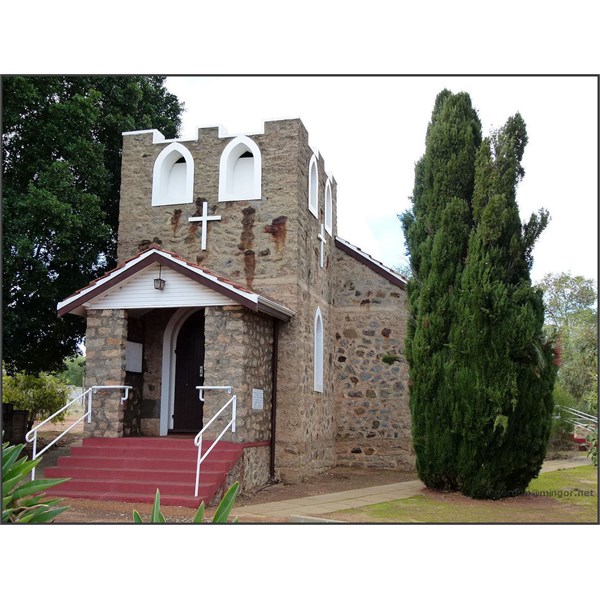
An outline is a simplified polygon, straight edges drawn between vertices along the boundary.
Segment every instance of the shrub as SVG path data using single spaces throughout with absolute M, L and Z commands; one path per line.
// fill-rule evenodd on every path
M 562 407 L 572 408 L 582 410 L 580 404 L 574 396 L 566 390 L 560 381 L 556 381 L 553 393 L 553 397 L 555 408 L 551 432 L 551 436 L 560 436 L 573 433 L 574 425 L 570 420 L 572 417 L 567 413 L 561 410 Z
M 588 445 L 588 456 L 596 467 L 598 466 L 598 429 L 596 428 L 593 433 L 590 433 L 586 438 Z
M 77 387 L 83 387 L 84 383 L 86 364 L 86 356 L 76 356 L 65 359 L 64 364 L 65 368 L 59 375 L 60 379 L 69 385 Z
M 2 523 L 46 523 L 51 522 L 69 507 L 57 506 L 62 499 L 47 500 L 42 492 L 69 479 L 46 479 L 30 481 L 23 481 L 42 459 L 30 460 L 26 455 L 19 459 L 18 458 L 24 447 L 23 443 L 13 447 L 7 442 L 2 445 Z
M 232 508 L 239 489 L 239 482 L 235 482 L 227 491 L 219 504 L 211 522 L 214 523 L 226 523 L 230 512 Z M 166 519 L 160 510 L 160 491 L 157 489 L 150 521 L 152 523 L 166 523 Z M 204 502 L 201 503 L 193 519 L 193 523 L 202 523 L 204 518 L 204 513 L 205 509 Z M 133 510 L 133 518 L 135 523 L 143 523 L 142 519 L 138 511 Z M 233 523 L 237 522 L 236 518 Z
M 69 399 L 69 390 L 66 384 L 57 377 L 51 374 L 45 373 L 34 375 L 23 373 L 17 373 L 13 376 L 2 374 L 2 401 L 6 403 L 12 403 L 16 409 L 28 411 L 28 431 L 35 421 L 47 418 L 65 405 Z M 61 413 L 52 422 L 64 422 L 65 413 Z

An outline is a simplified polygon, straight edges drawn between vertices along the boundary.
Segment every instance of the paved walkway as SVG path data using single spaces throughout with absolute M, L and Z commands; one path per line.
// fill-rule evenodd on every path
M 279 519 L 283 522 L 336 522 L 318 516 L 341 510 L 361 507 L 393 500 L 399 500 L 421 494 L 424 486 L 420 480 L 411 481 L 313 496 L 283 501 L 259 504 L 241 507 L 232 511 L 232 516 L 248 519 L 255 517 Z M 575 467 L 593 463 L 585 455 L 571 459 L 548 461 L 542 466 L 542 472 Z

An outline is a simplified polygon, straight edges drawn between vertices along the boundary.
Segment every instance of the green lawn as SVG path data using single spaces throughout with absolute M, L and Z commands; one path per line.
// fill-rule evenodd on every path
M 352 522 L 374 523 L 378 522 L 395 523 L 598 523 L 598 488 L 597 469 L 591 465 L 573 468 L 543 473 L 530 484 L 526 495 L 498 500 L 474 500 L 457 493 L 447 493 L 425 490 L 424 494 L 405 499 L 334 513 L 328 516 L 334 519 Z

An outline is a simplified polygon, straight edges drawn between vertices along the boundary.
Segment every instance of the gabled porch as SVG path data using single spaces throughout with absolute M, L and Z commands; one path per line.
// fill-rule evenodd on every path
M 293 312 L 282 305 L 194 265 L 156 246 L 152 246 L 59 304 L 59 315 L 74 314 L 87 318 L 86 348 L 87 362 L 86 385 L 97 389 L 89 418 L 85 421 L 84 445 L 86 456 L 97 459 L 97 454 L 123 453 L 125 448 L 137 448 L 146 462 L 123 465 L 118 479 L 104 479 L 107 467 L 77 465 L 70 459 L 59 468 L 88 469 L 84 472 L 72 471 L 79 483 L 65 484 L 74 493 L 99 489 L 99 481 L 104 481 L 104 493 L 133 494 L 158 482 L 148 471 L 159 470 L 160 463 L 148 463 L 149 453 L 162 452 L 184 457 L 183 446 L 189 440 L 191 454 L 195 452 L 193 438 L 216 414 L 226 400 L 221 387 L 230 386 L 237 397 L 237 428 L 223 437 L 214 453 L 226 444 L 244 454 L 246 483 L 240 481 L 242 488 L 265 484 L 273 474 L 274 438 L 272 427 L 276 393 L 274 370 L 278 322 L 292 319 Z M 174 493 L 179 485 L 175 474 L 159 477 Z M 129 387 L 127 401 L 120 401 L 120 392 L 110 386 Z M 174 471 L 183 471 L 189 468 L 180 463 L 172 465 Z M 198 387 L 213 388 L 205 395 L 199 392 Z M 225 419 L 225 415 L 217 417 L 216 430 Z M 187 440 L 175 439 L 180 434 L 188 434 Z M 74 449 L 73 460 L 84 450 Z

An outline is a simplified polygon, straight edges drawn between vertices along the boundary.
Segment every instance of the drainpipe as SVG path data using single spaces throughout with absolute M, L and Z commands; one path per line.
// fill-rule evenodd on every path
M 271 429 L 270 452 L 270 477 L 272 481 L 275 476 L 275 446 L 276 424 L 276 410 L 277 388 L 278 353 L 279 323 L 277 319 L 273 317 L 273 338 L 272 361 L 272 386 L 271 409 Z

